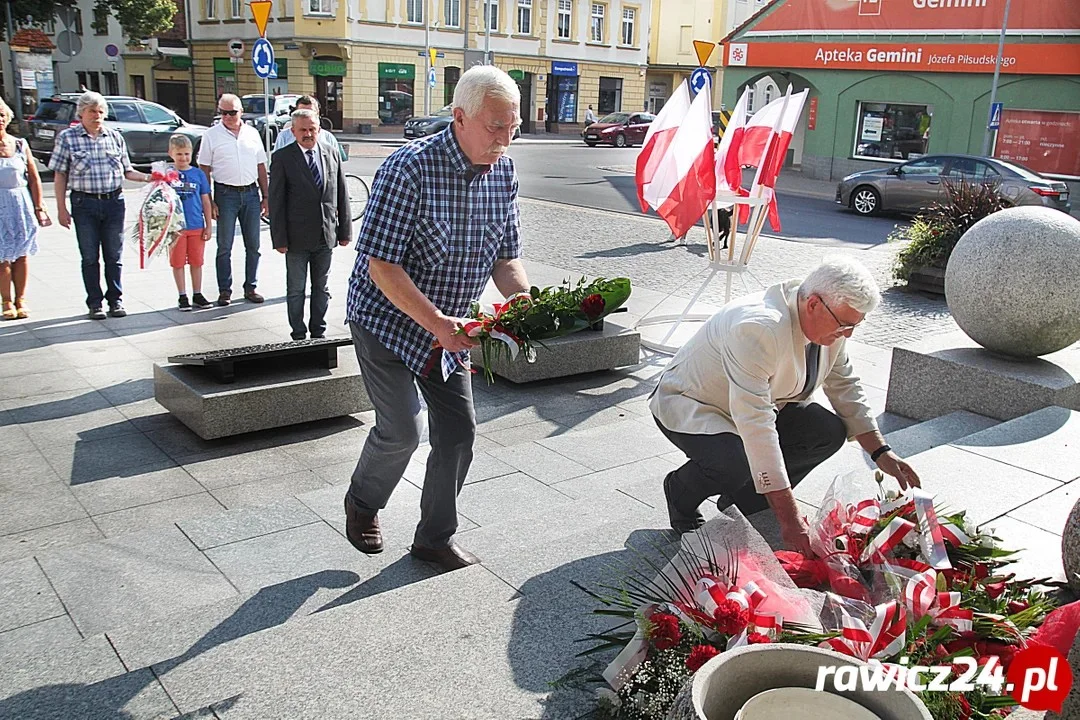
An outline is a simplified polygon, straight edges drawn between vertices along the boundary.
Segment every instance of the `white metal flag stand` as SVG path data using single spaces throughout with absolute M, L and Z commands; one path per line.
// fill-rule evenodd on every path
M 730 197 L 719 200 L 733 203 L 731 224 L 726 249 L 722 248 L 716 228 L 715 215 L 717 211 L 717 200 L 705 214 L 706 238 L 710 262 L 708 275 L 679 314 L 646 315 L 637 322 L 635 329 L 656 326 L 670 326 L 659 341 L 642 336 L 641 345 L 651 350 L 666 354 L 674 354 L 681 346 L 668 343 L 683 323 L 706 322 L 712 315 L 692 312 L 698 300 L 719 273 L 726 273 L 725 303 L 731 300 L 733 275 L 742 275 L 747 271 L 750 258 L 766 219 L 768 199 L 764 197 Z M 744 231 L 738 231 L 739 205 L 749 206 L 751 210 L 749 220 Z

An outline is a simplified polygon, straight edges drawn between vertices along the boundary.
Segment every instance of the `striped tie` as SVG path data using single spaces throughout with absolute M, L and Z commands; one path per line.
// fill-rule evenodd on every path
M 307 162 L 312 174 L 316 186 L 321 190 L 323 189 L 323 181 L 314 157 L 314 150 L 307 150 Z

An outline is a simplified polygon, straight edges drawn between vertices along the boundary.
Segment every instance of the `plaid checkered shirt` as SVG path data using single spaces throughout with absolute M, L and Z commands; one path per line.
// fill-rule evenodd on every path
M 402 267 L 418 288 L 444 315 L 462 318 L 483 291 L 497 259 L 511 259 L 520 256 L 520 236 L 517 175 L 512 160 L 504 156 L 486 172 L 478 173 L 459 146 L 451 127 L 440 133 L 409 143 L 391 154 L 376 174 L 357 243 L 358 257 L 350 279 L 347 306 L 347 320 L 358 323 L 398 356 L 417 375 L 426 376 L 438 361 L 444 380 L 460 365 L 468 367 L 468 352 L 432 351 L 434 336 L 392 304 L 369 277 L 369 256 Z
M 81 192 L 100 194 L 114 191 L 121 188 L 125 173 L 132 169 L 125 140 L 119 131 L 103 126 L 96 137 L 92 136 L 81 123 L 61 132 L 56 138 L 49 166 L 53 171 L 65 173 L 68 178 L 68 189 Z

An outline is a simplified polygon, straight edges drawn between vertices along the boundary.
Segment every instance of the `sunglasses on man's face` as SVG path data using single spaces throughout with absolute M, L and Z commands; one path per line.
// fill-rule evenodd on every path
M 241 112 L 238 110 L 227 110 L 219 109 L 222 115 L 229 116 L 235 116 Z

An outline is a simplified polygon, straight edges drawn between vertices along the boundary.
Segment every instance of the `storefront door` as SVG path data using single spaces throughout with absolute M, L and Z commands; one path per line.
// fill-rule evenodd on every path
M 321 115 L 332 124 L 330 129 L 343 129 L 342 103 L 343 77 L 339 76 L 317 76 L 316 81 L 316 96 L 321 108 Z

